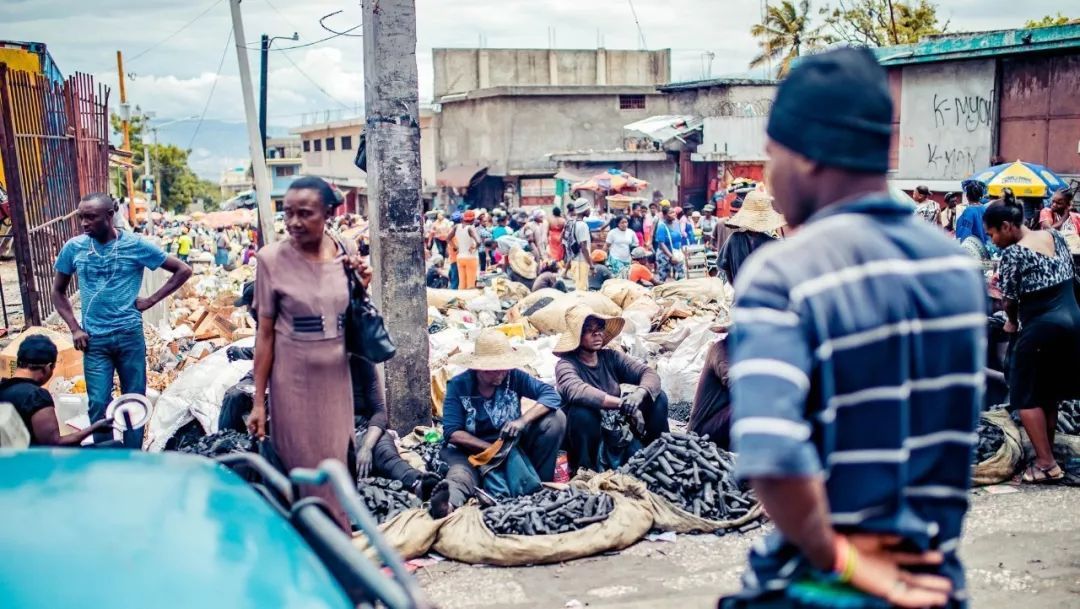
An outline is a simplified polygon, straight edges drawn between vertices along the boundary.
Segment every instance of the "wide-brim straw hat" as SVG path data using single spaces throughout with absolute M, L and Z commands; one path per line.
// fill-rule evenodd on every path
M 516 246 L 511 249 L 508 255 L 508 262 L 511 269 L 517 274 L 526 279 L 535 279 L 537 276 L 537 263 L 534 256 L 524 251 L 521 247 Z
M 452 357 L 448 360 L 450 364 L 459 365 L 472 370 L 489 371 L 510 370 L 524 367 L 535 362 L 536 354 L 529 348 L 522 346 L 513 346 L 507 336 L 497 329 L 486 329 L 480 333 L 475 341 L 473 353 L 469 354 L 462 353 Z
M 565 316 L 567 330 L 561 335 L 553 350 L 554 354 L 570 353 L 578 349 L 581 342 L 582 331 L 588 318 L 594 317 L 605 322 L 605 334 L 603 344 L 605 346 L 621 333 L 625 324 L 625 319 L 621 317 L 615 317 L 602 315 L 595 312 L 585 304 L 578 304 L 567 309 Z
M 726 224 L 731 227 L 744 229 L 757 232 L 767 233 L 775 231 L 787 225 L 783 216 L 772 207 L 772 198 L 762 192 L 754 190 L 747 194 L 739 211 L 727 220 Z

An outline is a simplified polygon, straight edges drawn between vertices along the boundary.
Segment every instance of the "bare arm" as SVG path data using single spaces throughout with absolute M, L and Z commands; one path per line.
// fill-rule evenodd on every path
M 832 528 L 824 484 L 820 476 L 796 478 L 754 478 L 751 483 L 764 508 L 785 538 L 798 547 L 815 567 L 826 572 L 832 571 L 835 560 L 835 534 Z
M 192 268 L 175 256 L 169 255 L 161 267 L 173 274 L 160 289 L 150 296 L 144 299 L 138 299 L 137 303 L 137 308 L 141 311 L 148 309 L 157 304 L 179 289 L 192 276 Z
M 256 437 L 263 437 L 266 432 L 265 396 L 273 364 L 275 343 L 274 317 L 260 316 L 257 333 L 254 366 L 255 393 L 253 397 L 253 406 L 251 415 L 249 419 L 249 428 Z
M 449 443 L 466 453 L 471 455 L 480 453 L 490 447 L 491 443 L 480 439 L 464 430 L 459 430 L 452 433 L 448 439 Z
M 53 283 L 51 294 L 51 300 L 57 312 L 72 333 L 74 346 L 79 350 L 85 350 L 88 343 L 88 336 L 76 319 L 70 299 L 66 293 L 71 281 L 71 275 L 63 273 L 56 272 Z
M 47 407 L 39 410 L 32 415 L 31 422 L 33 436 L 40 444 L 52 446 L 78 446 L 88 437 L 97 431 L 112 427 L 112 419 L 99 420 L 85 429 L 65 436 L 61 436 L 54 407 Z

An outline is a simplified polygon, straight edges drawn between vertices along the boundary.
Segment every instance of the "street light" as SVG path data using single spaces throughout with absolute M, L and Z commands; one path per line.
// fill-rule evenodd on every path
M 265 34 L 261 35 L 260 95 L 259 118 L 259 126 L 262 148 L 265 154 L 267 137 L 267 116 L 268 64 L 269 49 L 274 40 L 280 39 L 284 40 L 299 41 L 299 34 L 295 32 L 290 36 L 279 36 L 269 37 Z

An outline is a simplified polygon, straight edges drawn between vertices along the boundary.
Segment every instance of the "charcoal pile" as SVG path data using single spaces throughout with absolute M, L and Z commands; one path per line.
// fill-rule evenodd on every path
M 689 422 L 692 406 L 692 402 L 674 402 L 669 405 L 668 414 L 669 418 L 684 424 Z
M 360 479 L 357 486 L 361 498 L 378 523 L 381 524 L 391 519 L 399 513 L 410 509 L 420 507 L 421 503 L 420 499 L 407 490 L 400 481 L 373 477 Z
M 1004 432 L 1000 426 L 989 422 L 984 418 L 980 418 L 976 431 L 978 438 L 976 448 L 972 458 L 972 463 L 976 464 L 984 462 L 994 457 L 997 453 L 1005 441 L 1005 437 Z
M 441 458 L 441 451 L 444 446 L 442 442 L 431 443 L 429 442 L 423 442 L 410 449 L 421 457 L 427 471 L 434 474 L 440 479 L 445 478 L 448 468 L 448 464 Z
M 715 521 L 734 520 L 748 515 L 757 502 L 751 491 L 740 486 L 734 475 L 734 454 L 717 448 L 715 444 L 693 433 L 664 433 L 660 438 L 631 458 L 621 471 L 645 482 L 649 490 L 694 516 Z
M 178 429 L 178 431 L 165 443 L 165 450 L 170 451 L 191 452 L 191 450 L 206 434 L 202 427 L 197 420 L 193 419 Z
M 179 448 L 179 452 L 190 453 L 212 458 L 218 456 L 235 453 L 257 452 L 256 443 L 251 435 L 230 430 L 226 430 L 204 436 L 192 444 Z
M 1070 435 L 1080 435 L 1080 401 L 1073 400 L 1060 403 L 1058 414 L 1058 432 Z
M 546 535 L 570 532 L 607 519 L 614 507 L 614 501 L 610 495 L 602 493 L 592 493 L 571 487 L 559 489 L 546 488 L 534 494 L 519 497 L 483 510 L 483 521 L 493 533 L 507 535 Z

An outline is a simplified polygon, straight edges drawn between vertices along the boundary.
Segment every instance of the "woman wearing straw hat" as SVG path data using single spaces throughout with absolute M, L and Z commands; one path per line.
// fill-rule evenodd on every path
M 513 246 L 510 251 L 507 260 L 507 275 L 510 280 L 518 283 L 530 290 L 537 277 L 537 261 L 535 257 L 520 246 Z
M 668 430 L 668 400 L 657 373 L 642 362 L 620 352 L 603 348 L 622 331 L 625 322 L 623 318 L 598 315 L 585 305 L 575 305 L 566 311 L 567 328 L 552 351 L 561 358 L 556 365 L 556 386 L 566 406 L 567 430 L 566 442 L 571 472 L 583 467 L 596 471 L 600 466 L 601 436 L 605 418 L 631 417 L 640 411 L 644 420 L 643 444 L 647 445 Z M 624 395 L 621 389 L 622 384 L 634 385 L 636 389 Z
M 776 234 L 786 223 L 783 216 L 772 207 L 772 197 L 756 190 L 748 193 L 740 210 L 725 223 L 730 227 L 736 229 L 727 239 L 719 255 L 718 266 L 725 274 L 729 282 L 733 283 L 740 268 L 751 253 L 761 246 L 778 238 Z
M 534 362 L 535 354 L 523 347 L 513 347 L 506 336 L 496 329 L 488 329 L 479 334 L 472 354 L 460 354 L 449 361 L 469 369 L 449 381 L 443 407 L 443 430 L 448 442 L 441 455 L 449 467 L 446 479 L 435 490 L 431 498 L 431 514 L 436 517 L 443 517 L 462 505 L 473 496 L 481 476 L 469 461 L 469 456 L 481 454 L 500 438 L 516 440 L 516 447 L 535 470 L 542 482 L 553 481 L 555 464 L 566 428 L 566 419 L 561 410 L 561 400 L 554 388 L 534 378 L 519 368 Z M 538 403 L 522 413 L 521 398 L 530 399 Z

